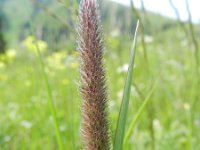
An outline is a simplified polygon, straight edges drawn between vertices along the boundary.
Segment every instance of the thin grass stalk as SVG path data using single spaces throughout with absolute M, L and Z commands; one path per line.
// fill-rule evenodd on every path
M 68 99 L 70 103 L 67 103 L 68 116 L 69 114 L 70 116 L 68 118 L 69 130 L 71 131 L 70 135 L 71 133 L 70 139 L 71 137 L 72 141 L 69 141 L 71 146 L 71 148 L 75 149 L 77 145 L 77 142 L 75 137 L 75 133 L 78 133 L 76 132 L 75 117 L 75 107 L 73 106 L 77 106 L 75 104 L 75 99 L 72 87 L 71 85 L 68 85 L 67 89 L 66 89 L 68 94 L 67 99 Z M 72 75 L 72 70 L 68 69 L 68 77 L 69 81 L 72 81 L 73 80 Z
M 74 21 L 75 23 L 77 18 L 75 17 L 77 16 L 78 4 L 77 0 L 70 0 L 72 1 L 66 0 L 61 1 L 63 0 L 57 0 L 58 3 L 62 4 L 62 6 L 66 9 L 68 14 L 69 14 L 68 18 L 69 16 L 69 19 L 73 20 L 69 23 L 68 22 L 68 27 L 70 23 L 71 25 L 72 26 L 73 26 L 75 30 L 75 26 Z
M 180 27 L 184 33 L 185 34 L 185 38 L 188 39 L 188 49 L 190 46 L 192 41 L 191 41 L 189 33 L 186 27 L 186 25 L 185 27 L 183 21 L 181 21 L 181 18 L 179 12 L 177 8 L 173 2 L 172 0 L 169 0 L 169 3 L 173 10 L 177 18 L 177 21 Z M 184 64 L 184 60 L 185 62 L 184 58 L 186 57 L 183 56 L 181 60 L 181 64 Z M 185 78 L 185 80 L 187 80 L 186 77 L 187 79 L 186 74 L 186 73 L 183 69 L 183 74 Z
M 114 150 L 122 150 L 123 146 L 125 130 L 126 120 L 127 120 L 128 110 L 130 94 L 132 79 L 133 69 L 135 57 L 135 49 L 137 33 L 138 28 L 139 24 L 139 20 L 138 19 L 134 37 L 133 44 L 132 44 L 130 57 L 128 70 L 126 79 L 124 88 L 122 101 L 121 103 L 120 112 L 119 112 L 117 125 L 115 133 L 114 145 L 113 146 Z
M 188 39 L 188 43 L 187 41 L 188 45 L 188 49 L 189 48 L 192 42 L 188 31 L 187 30 L 186 26 L 184 24 L 182 20 L 181 22 L 181 18 L 179 12 L 177 8 L 173 2 L 172 0 L 169 0 L 169 3 L 173 10 L 177 18 L 177 21 L 180 27 L 184 33 L 186 39 Z M 184 55 L 181 60 L 181 64 L 184 64 L 184 57 L 185 59 Z M 183 74 L 185 78 L 186 81 L 186 74 L 183 70 Z
M 105 82 L 105 75 L 104 66 L 102 62 L 104 45 L 102 39 L 102 31 L 101 27 L 100 22 L 98 7 L 95 0 L 81 0 L 79 10 L 79 17 L 78 32 L 79 36 L 78 41 L 78 48 L 81 60 L 80 72 L 81 76 L 81 80 L 80 91 L 82 98 L 82 128 L 83 150 L 109 150 L 110 146 L 109 127 L 107 117 L 107 90 Z
M 192 21 L 192 16 L 191 14 L 188 0 L 185 0 L 187 12 L 188 14 L 188 18 L 189 16 L 188 20 L 190 32 L 194 46 L 195 52 L 196 69 L 197 77 L 199 74 L 199 48 L 198 43 L 196 38 L 195 33 L 194 27 Z
M 129 140 L 132 133 L 136 125 L 136 124 L 140 118 L 143 112 L 144 112 L 147 105 L 152 95 L 155 90 L 155 84 L 147 95 L 145 99 L 143 100 L 142 104 L 138 110 L 138 111 L 132 121 L 129 127 L 126 135 L 125 138 L 124 142 L 125 144 L 126 145 L 128 141 Z
M 141 4 L 142 12 L 144 15 L 144 20 L 146 20 L 146 22 L 149 26 L 151 24 L 149 20 L 147 12 L 145 7 L 144 0 L 141 0 Z
M 144 54 L 144 58 L 146 62 L 147 68 L 146 66 L 147 73 L 150 73 L 149 67 L 148 56 L 147 52 L 145 39 L 144 34 L 144 24 L 141 16 L 137 9 L 136 9 L 134 5 L 133 0 L 130 0 L 132 10 L 136 17 L 140 20 L 141 24 L 141 40 Z M 154 116 L 152 108 L 150 109 L 149 107 L 148 110 L 149 114 L 148 112 L 149 125 L 149 129 L 152 142 L 152 146 L 151 144 L 153 150 L 155 149 L 155 139 L 154 135 L 153 122 L 153 117 L 154 119 L 153 115 Z M 153 105 L 152 106 L 153 108 Z
M 147 52 L 145 39 L 144 34 L 144 24 L 141 16 L 137 9 L 136 9 L 134 5 L 133 0 L 130 0 L 131 8 L 132 11 L 138 20 L 140 20 L 140 27 L 141 35 L 141 39 L 143 50 L 144 58 L 146 62 L 147 67 L 147 71 L 149 71 L 148 62 L 148 56 Z
M 172 0 L 169 0 L 169 3 L 173 10 L 177 18 L 179 26 L 180 26 L 184 33 L 186 38 L 190 37 L 189 36 L 188 32 L 184 25 L 184 24 L 181 20 L 181 18 L 179 12 L 177 8 L 173 2 Z
M 46 90 L 48 98 L 48 103 L 49 107 L 53 120 L 54 129 L 56 138 L 56 141 L 58 146 L 58 150 L 63 150 L 64 148 L 60 130 L 59 127 L 59 122 L 58 122 L 56 110 L 53 100 L 52 92 L 48 78 L 48 76 L 45 69 L 45 65 L 43 61 L 42 56 L 40 52 L 40 49 L 38 44 L 37 39 L 33 42 L 35 42 L 35 46 L 38 58 L 41 68 L 43 77 L 44 77 L 45 87 L 46 85 Z M 32 27 L 31 29 L 31 33 L 36 36 L 36 34 L 34 28 Z M 33 24 L 31 20 L 30 22 L 32 24 Z
M 139 88 L 137 84 L 134 82 L 133 81 L 133 85 L 137 93 L 142 100 L 145 98 L 142 92 Z
M 62 145 L 64 145 L 62 139 L 61 133 L 59 127 L 59 123 L 57 117 L 56 109 L 54 104 L 53 99 L 51 87 L 48 79 L 48 76 L 45 69 L 45 63 L 43 62 L 42 55 L 41 55 L 39 46 L 37 41 L 37 37 L 34 42 L 35 42 L 35 47 L 39 62 L 41 67 L 42 73 L 44 80 L 46 88 L 46 90 L 48 98 L 48 104 L 53 120 L 54 129 L 56 140 L 58 146 L 58 150 L 63 150 L 64 146 Z M 36 33 L 34 27 L 32 26 L 33 24 L 32 20 L 30 20 L 31 28 L 30 27 L 30 31 L 36 38 Z M 27 11 L 28 13 L 28 10 Z
M 47 92 L 48 96 L 48 103 L 49 107 L 53 120 L 54 127 L 55 129 L 56 138 L 58 146 L 58 148 L 59 150 L 63 150 L 64 148 L 63 149 L 63 144 L 60 131 L 59 126 L 59 125 L 56 112 L 55 106 L 53 101 L 52 92 L 49 82 L 47 74 L 45 70 L 45 65 L 42 59 L 42 58 L 39 47 L 36 39 L 35 43 L 39 61 L 41 66 L 42 72 L 45 82 Z
M 193 90 L 195 91 L 193 101 L 191 103 L 191 108 L 190 112 L 191 110 L 190 116 L 191 120 L 190 129 L 191 129 L 190 134 L 191 139 L 194 135 L 195 137 L 194 133 L 195 135 L 194 128 L 194 124 L 195 116 L 194 112 L 196 109 L 196 103 L 198 102 L 199 98 L 199 87 L 200 83 L 199 70 L 199 48 L 197 40 L 195 35 L 195 31 L 192 21 L 192 17 L 190 9 L 188 0 L 185 0 L 187 12 L 188 14 L 188 20 L 190 32 L 192 39 L 194 47 L 195 52 L 194 54 L 196 66 L 196 82 L 194 84 L 195 89 Z M 191 144 L 190 142 L 191 146 L 189 147 L 192 147 L 192 142 Z M 189 140 L 192 141 L 192 140 L 193 139 Z
M 31 1 L 44 11 L 46 13 L 50 16 L 56 20 L 61 23 L 66 30 L 72 31 L 75 29 L 73 28 L 66 22 L 61 18 L 51 11 L 46 7 L 36 0 L 31 0 Z
M 195 52 L 195 67 L 197 78 L 199 78 L 198 76 L 199 72 L 198 70 L 199 66 L 198 53 L 198 45 L 194 32 L 194 28 L 193 26 L 191 13 L 189 8 L 189 4 L 187 0 L 185 0 L 186 4 L 186 7 L 189 18 L 188 17 L 189 29 L 189 33 L 181 20 L 178 9 L 176 7 L 172 1 L 173 0 L 169 0 L 169 2 L 176 15 L 180 26 L 184 32 L 185 33 L 185 37 L 188 38 L 189 42 L 189 48 L 190 46 L 190 42 L 192 42 L 194 46 Z M 188 137 L 188 149 L 192 149 L 192 138 L 194 135 L 194 123 L 193 125 L 194 119 L 194 115 L 193 110 L 195 106 L 195 101 L 199 98 L 197 98 L 198 96 L 197 95 L 191 103 L 191 108 L 192 109 L 188 110 L 186 117 L 187 115 L 187 120 L 188 126 L 190 130 L 187 137 Z M 185 76 L 185 80 L 187 81 L 186 77 L 186 73 L 187 72 L 183 71 L 183 75 Z M 198 90 L 198 80 L 197 82 L 197 86 L 195 82 L 195 86 L 197 90 Z M 192 37 L 192 41 L 187 37 L 191 36 Z M 192 91 L 194 90 L 197 91 L 194 88 Z M 193 99 L 193 97 L 190 98 Z M 198 95 L 198 91 L 197 92 Z

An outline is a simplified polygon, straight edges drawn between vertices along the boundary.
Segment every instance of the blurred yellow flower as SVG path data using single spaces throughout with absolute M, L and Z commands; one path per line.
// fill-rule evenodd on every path
M 16 50 L 12 49 L 10 49 L 6 51 L 6 60 L 9 62 L 13 61 L 16 57 Z
M 78 52 L 77 51 L 73 51 L 72 54 L 72 56 L 77 57 L 78 56 Z
M 78 67 L 78 63 L 76 62 L 72 62 L 71 64 L 71 68 L 76 69 Z
M 188 103 L 183 103 L 183 108 L 188 111 L 189 109 L 190 111 L 190 104 Z
M 27 80 L 25 82 L 25 86 L 29 87 L 30 85 L 31 87 L 31 81 Z
M 56 52 L 52 54 L 52 55 L 47 57 L 47 61 L 49 66 L 54 69 L 58 69 L 62 70 L 65 69 L 64 59 L 66 58 L 67 53 L 64 51 L 59 51 L 61 52 Z
M 12 49 L 10 49 L 6 51 L 5 54 L 0 55 L 0 61 L 5 62 L 12 62 L 16 57 L 16 50 Z M 1 65 L 2 65 L 2 64 L 1 63 Z M 4 65 L 5 65 L 5 64 L 4 63 Z M 1 67 L 0 66 L 0 68 L 1 68 Z
M 16 56 L 16 50 L 12 49 L 10 49 L 6 51 L 6 56 L 11 59 L 15 58 Z
M 0 62 L 0 69 L 1 69 L 5 68 L 5 64 L 2 62 Z
M 5 81 L 9 78 L 5 75 L 1 75 L 0 73 L 0 81 Z
M 63 79 L 62 82 L 62 84 L 67 85 L 69 84 L 69 80 L 67 79 Z
M 23 42 L 24 46 L 30 51 L 35 52 L 37 52 L 37 46 L 36 48 L 37 44 L 40 51 L 41 52 L 43 52 L 47 50 L 47 43 L 43 41 L 39 40 L 36 40 L 35 37 L 31 36 L 28 36 Z
M 63 60 L 66 56 L 67 55 L 66 51 L 61 51 L 57 52 L 54 52 L 52 55 L 53 58 L 60 61 L 61 60 Z

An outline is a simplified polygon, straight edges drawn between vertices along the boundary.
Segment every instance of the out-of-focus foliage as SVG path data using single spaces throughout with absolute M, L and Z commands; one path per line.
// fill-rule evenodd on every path
M 14 61 L 14 60 L 16 57 L 16 50 L 12 49 L 8 49 L 6 52 L 0 55 L 0 62 L 3 63 L 8 63 Z
M 43 40 L 47 42 L 49 46 L 49 50 L 54 51 L 65 47 L 71 45 L 71 50 L 75 49 L 75 44 L 74 40 L 76 37 L 76 29 L 76 18 L 78 6 L 75 0 L 66 1 L 62 0 L 29 0 L 31 1 L 23 0 L 19 0 L 15 1 L 11 0 L 7 0 L 2 3 L 1 1 L 3 7 L 2 10 L 7 21 L 6 30 L 5 35 L 9 45 L 17 45 L 18 41 L 24 40 L 27 36 L 31 34 L 33 27 L 36 31 L 37 38 Z M 131 37 L 133 32 L 133 28 L 136 24 L 136 17 L 132 13 L 131 9 L 126 6 L 121 5 L 107 0 L 103 0 L 100 6 L 101 12 L 101 16 L 104 29 L 106 33 L 110 33 L 116 30 L 120 31 L 120 34 L 125 34 Z M 177 26 L 175 20 L 170 19 L 159 15 L 154 13 L 148 12 L 148 17 L 150 22 L 144 22 L 145 28 L 145 34 L 151 35 L 155 32 L 166 30 Z
M 31 36 L 28 36 L 23 42 L 23 44 L 27 50 L 37 53 L 37 49 L 36 45 L 37 43 L 38 49 L 41 51 L 39 52 L 43 52 L 47 50 L 47 43 L 43 41 L 39 40 L 36 40 L 35 37 Z
M 0 150 L 19 150 L 23 149 L 34 150 L 53 150 L 57 149 L 52 120 L 48 106 L 47 97 L 41 70 L 35 50 L 37 42 L 41 53 L 52 91 L 53 100 L 55 105 L 59 123 L 59 127 L 66 150 L 77 150 L 81 149 L 80 126 L 80 104 L 81 98 L 78 93 L 79 73 L 79 58 L 76 49 L 76 25 L 78 4 L 73 0 L 0 0 L 1 9 L 3 16 L 3 36 L 8 45 L 4 54 L 0 55 Z M 157 81 L 154 93 L 151 98 L 135 129 L 127 143 L 127 150 L 137 149 L 138 150 L 149 150 L 153 149 L 165 150 L 200 149 L 200 123 L 199 78 L 195 72 L 194 47 L 190 36 L 186 37 L 176 20 L 170 19 L 151 12 L 146 12 L 149 22 L 144 19 L 143 12 L 138 10 L 143 18 L 144 24 L 144 36 L 148 58 L 148 69 L 144 58 L 140 26 L 136 46 L 136 52 L 133 83 L 131 87 L 130 101 L 127 124 L 128 127 L 150 89 L 153 81 Z M 125 78 L 128 67 L 128 59 L 136 21 L 135 16 L 129 7 L 124 6 L 106 0 L 102 0 L 100 5 L 105 43 L 105 55 L 104 62 L 106 70 L 108 89 L 111 132 L 112 136 L 116 127 L 117 117 L 119 110 L 122 97 Z M 194 25 L 195 35 L 199 40 L 200 32 L 199 24 Z M 188 30 L 188 24 L 186 21 L 183 26 Z
M 4 20 L 3 15 L 0 10 L 0 54 L 5 53 L 6 47 L 6 42 L 4 38 L 3 29 L 3 18 Z M 1 10 L 1 6 L 0 8 Z

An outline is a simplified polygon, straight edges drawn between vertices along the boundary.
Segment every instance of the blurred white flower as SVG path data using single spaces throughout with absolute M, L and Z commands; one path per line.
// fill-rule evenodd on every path
M 18 113 L 14 110 L 15 111 L 11 111 L 9 114 L 10 119 L 14 119 L 12 120 L 16 119 L 16 113 Z
M 129 64 L 125 64 L 117 68 L 117 72 L 120 73 L 127 72 L 128 70 Z
M 197 127 L 199 127 L 200 125 L 200 118 L 197 118 L 197 120 L 196 118 L 194 122 Z
M 139 97 L 138 93 L 135 87 L 136 86 L 131 86 L 131 94 L 136 97 Z
M 32 123 L 26 120 L 22 120 L 24 121 L 21 121 L 21 126 L 23 126 L 25 128 L 30 129 L 32 127 Z
M 120 35 L 120 31 L 116 29 L 114 30 L 112 30 L 110 34 L 112 37 L 116 37 Z
M 61 132 L 64 132 L 66 130 L 66 126 L 64 125 L 60 125 L 59 128 Z
M 162 135 L 163 128 L 159 120 L 158 119 L 154 119 L 153 122 L 153 127 L 155 131 L 156 135 L 155 135 L 157 139 L 160 139 Z
M 145 42 L 148 43 L 152 42 L 153 41 L 153 37 L 148 35 L 144 35 L 146 36 L 143 38 L 145 38 Z
M 123 94 L 123 90 L 119 90 L 121 91 L 117 92 L 117 97 L 122 98 Z
M 7 134 L 4 138 L 4 142 L 7 142 L 11 140 L 11 137 L 8 135 Z
M 50 122 L 53 122 L 53 120 L 52 116 L 48 116 L 50 117 L 48 118 Z
M 190 104 L 186 103 L 183 103 L 183 107 L 186 111 L 190 110 Z

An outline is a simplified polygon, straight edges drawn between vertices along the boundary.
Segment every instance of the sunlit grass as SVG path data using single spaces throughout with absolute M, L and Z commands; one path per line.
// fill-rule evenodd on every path
M 195 104 L 195 107 L 192 107 L 196 93 L 197 80 L 194 80 L 195 70 L 194 71 L 193 53 L 184 45 L 184 41 L 180 44 L 174 41 L 178 41 L 180 34 L 174 35 L 174 30 L 164 33 L 159 33 L 148 45 L 148 54 L 151 77 L 144 70 L 145 65 L 140 43 L 138 39 L 137 48 L 137 57 L 135 58 L 134 79 L 135 83 L 141 92 L 145 97 L 149 94 L 150 83 L 152 75 L 155 79 L 160 71 L 160 76 L 157 82 L 155 91 L 140 118 L 138 124 L 131 133 L 129 141 L 127 144 L 127 150 L 138 149 L 151 149 L 151 142 L 148 124 L 148 113 L 147 109 L 153 101 L 154 114 L 153 123 L 153 127 L 155 131 L 155 140 L 156 148 L 161 150 L 176 149 L 183 149 L 192 147 L 198 150 L 200 146 L 198 142 L 200 138 L 198 100 Z M 47 98 L 45 87 L 37 57 L 30 51 L 26 48 L 20 49 L 16 49 L 16 55 L 10 62 L 0 61 L 0 113 L 2 114 L 0 120 L 0 149 L 4 150 L 11 149 L 28 149 L 32 150 L 39 149 L 45 149 L 52 150 L 57 149 L 57 147 L 51 114 L 48 107 Z M 55 104 L 62 138 L 64 147 L 68 150 L 72 149 L 76 150 L 80 149 L 80 97 L 77 86 L 78 78 L 78 58 L 76 54 L 69 52 L 66 46 L 66 50 L 54 53 L 44 52 L 42 56 L 50 83 Z M 114 136 L 118 114 L 122 97 L 124 82 L 126 74 L 126 64 L 128 64 L 129 52 L 131 44 L 131 39 L 127 39 L 119 48 L 118 40 L 113 40 L 114 44 L 107 44 L 106 56 L 105 61 L 109 91 L 108 93 L 110 101 L 109 106 L 111 129 L 112 136 Z M 129 108 L 129 112 L 126 124 L 128 128 L 139 109 L 142 104 L 143 100 L 132 83 L 130 98 L 135 101 L 130 101 Z M 113 38 L 108 35 L 106 38 Z
M 122 100 L 120 109 L 118 118 L 117 127 L 116 127 L 114 143 L 113 148 L 116 150 L 121 150 L 123 146 L 125 130 L 126 122 L 128 114 L 129 102 L 132 81 L 133 71 L 135 56 L 135 49 L 136 45 L 137 31 L 139 26 L 139 22 L 138 20 L 134 36 L 133 45 L 132 43 L 130 58 L 128 70 L 123 93 L 123 98 Z

